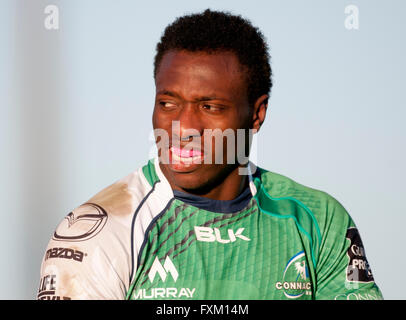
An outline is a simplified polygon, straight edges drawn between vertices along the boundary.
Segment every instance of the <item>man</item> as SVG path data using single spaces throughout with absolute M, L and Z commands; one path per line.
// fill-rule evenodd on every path
M 286 177 L 256 167 L 244 157 L 251 144 L 252 134 L 259 130 L 265 118 L 270 90 L 272 86 L 268 50 L 260 31 L 243 18 L 226 13 L 207 10 L 202 13 L 183 16 L 167 27 L 157 47 L 154 68 L 156 94 L 153 121 L 159 156 L 143 167 L 108 187 L 67 215 L 57 228 L 47 248 L 42 265 L 38 299 L 381 299 L 382 295 L 372 276 L 358 231 L 345 209 L 330 195 L 301 185 Z

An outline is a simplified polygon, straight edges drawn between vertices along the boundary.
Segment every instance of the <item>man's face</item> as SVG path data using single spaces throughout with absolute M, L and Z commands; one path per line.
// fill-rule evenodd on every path
M 236 129 L 245 129 L 252 128 L 252 107 L 249 106 L 244 71 L 235 54 L 230 52 L 220 52 L 209 54 L 203 52 L 169 51 L 162 58 L 156 77 L 156 96 L 153 117 L 153 129 L 163 129 L 168 133 L 169 141 L 169 148 L 160 148 L 161 167 L 173 188 L 180 190 L 196 190 L 209 187 L 214 184 L 219 184 L 224 177 L 239 164 L 227 164 L 228 148 L 236 147 L 237 141 Z M 229 145 L 226 139 L 221 139 L 221 143 L 216 143 L 213 135 L 208 139 L 208 129 L 224 132 L 227 128 L 235 134 L 235 141 L 234 146 Z M 216 155 L 220 156 L 222 152 L 222 161 L 216 161 Z M 213 140 L 211 145 L 207 143 L 209 139 Z M 170 163 L 161 160 L 166 158 Z

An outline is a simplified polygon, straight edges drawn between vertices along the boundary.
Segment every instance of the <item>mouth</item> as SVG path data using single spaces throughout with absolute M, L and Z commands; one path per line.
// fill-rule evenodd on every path
M 201 160 L 203 156 L 203 152 L 201 150 L 197 149 L 188 149 L 171 146 L 170 150 L 172 154 L 173 160 L 182 162 L 187 163 L 191 163 L 198 160 Z
M 203 162 L 204 153 L 199 149 L 194 149 L 196 148 L 189 149 L 172 146 L 169 150 L 170 164 L 172 168 L 176 171 L 188 171 L 195 168 Z

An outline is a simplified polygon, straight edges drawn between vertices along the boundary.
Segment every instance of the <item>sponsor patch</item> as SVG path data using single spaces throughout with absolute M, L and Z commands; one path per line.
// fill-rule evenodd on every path
M 61 258 L 70 260 L 71 259 L 76 261 L 81 262 L 83 261 L 83 257 L 87 255 L 79 250 L 75 250 L 70 248 L 52 248 L 47 250 L 45 257 L 45 261 L 51 258 Z
M 37 297 L 38 300 L 71 300 L 71 298 L 70 297 L 60 296 L 56 295 L 56 288 L 57 276 L 54 274 L 49 274 L 44 276 L 40 279 L 40 283 L 38 292 Z
M 350 241 L 350 245 L 347 251 L 347 254 L 349 258 L 349 264 L 348 264 L 346 277 L 348 282 L 358 282 L 362 283 L 373 282 L 374 280 L 370 267 L 366 258 L 365 251 L 357 228 L 353 227 L 348 229 L 346 234 L 346 238 Z
M 132 295 L 132 299 L 136 300 L 141 299 L 158 299 L 156 298 L 170 299 L 193 298 L 196 288 L 183 288 L 170 287 L 170 285 L 176 283 L 179 276 L 176 266 L 168 255 L 167 255 L 162 263 L 158 257 L 155 257 L 154 261 L 148 272 L 148 278 L 150 283 L 154 286 L 154 284 L 161 286 L 156 288 L 155 287 L 148 286 L 148 288 L 138 288 L 133 290 Z M 166 283 L 166 285 L 162 286 L 161 282 Z
M 103 208 L 95 204 L 87 203 L 82 205 L 67 215 L 65 218 L 57 228 L 53 236 L 53 240 L 60 241 L 85 241 L 97 235 L 103 228 L 107 221 L 107 214 Z

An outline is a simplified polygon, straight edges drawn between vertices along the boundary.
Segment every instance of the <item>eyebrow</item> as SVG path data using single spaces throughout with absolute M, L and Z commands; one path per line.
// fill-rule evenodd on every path
M 213 94 L 213 95 L 206 96 L 202 96 L 195 99 L 194 100 L 199 102 L 203 101 L 218 100 L 224 100 L 228 101 L 227 99 L 221 98 Z M 177 98 L 181 98 L 182 97 L 178 94 L 177 93 L 166 90 L 161 90 L 156 93 L 159 94 L 166 95 Z
M 166 95 L 170 96 L 175 97 L 180 97 L 179 95 L 173 92 L 166 90 L 161 90 L 156 93 L 158 94 Z

